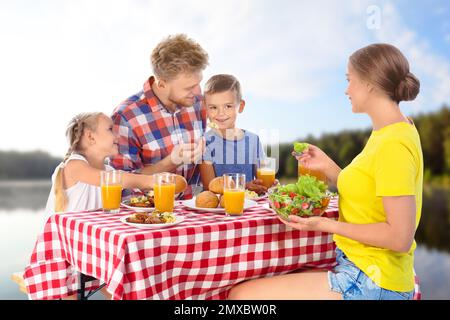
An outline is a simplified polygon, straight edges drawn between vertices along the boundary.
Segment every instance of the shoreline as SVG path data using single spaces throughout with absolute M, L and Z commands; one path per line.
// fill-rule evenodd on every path
M 51 178 L 46 178 L 48 179 L 41 178 L 43 179 L 0 179 L 0 187 L 21 187 L 28 186 L 31 184 L 38 186 L 50 186 L 51 184 Z

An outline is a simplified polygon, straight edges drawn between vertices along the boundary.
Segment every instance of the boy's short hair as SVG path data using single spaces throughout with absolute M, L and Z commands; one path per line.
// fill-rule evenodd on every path
M 151 62 L 154 74 L 158 77 L 165 80 L 171 80 L 181 73 L 191 73 L 204 70 L 209 63 L 209 57 L 206 51 L 196 42 L 188 37 L 184 34 L 178 34 L 176 35 L 169 36 L 160 42 L 153 50 L 151 56 Z
M 233 91 L 236 95 L 237 100 L 239 103 L 242 99 L 241 87 L 239 82 L 236 77 L 232 75 L 224 74 L 219 74 L 213 76 L 206 82 L 204 92 L 205 96 L 209 94 L 221 93 L 227 91 Z

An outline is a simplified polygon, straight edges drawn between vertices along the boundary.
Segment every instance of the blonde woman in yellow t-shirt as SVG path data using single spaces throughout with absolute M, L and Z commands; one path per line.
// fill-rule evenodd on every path
M 238 285 L 231 290 L 229 299 L 387 299 L 412 299 L 414 290 L 414 251 L 416 247 L 414 236 L 420 219 L 422 202 L 423 159 L 419 135 L 412 121 L 399 110 L 399 102 L 413 100 L 419 92 L 420 82 L 410 71 L 408 61 L 396 47 L 386 44 L 373 44 L 358 50 L 349 59 L 347 75 L 348 87 L 345 93 L 349 97 L 353 113 L 366 113 L 372 119 L 373 131 L 365 147 L 343 170 L 319 148 L 313 145 L 297 159 L 306 167 L 324 172 L 330 184 L 337 185 L 339 196 L 339 221 L 321 217 L 303 218 L 292 216 L 286 224 L 299 230 L 333 232 L 336 245 L 337 265 L 333 271 L 319 271 L 296 273 L 248 281 Z

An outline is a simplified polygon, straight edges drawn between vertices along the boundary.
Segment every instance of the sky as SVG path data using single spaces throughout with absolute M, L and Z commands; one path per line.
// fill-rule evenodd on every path
M 170 34 L 185 33 L 201 44 L 210 55 L 210 64 L 204 73 L 203 85 L 210 76 L 219 73 L 231 73 L 240 80 L 246 105 L 244 112 L 238 116 L 237 126 L 258 133 L 264 143 L 289 142 L 308 136 L 371 127 L 370 119 L 365 114 L 352 114 L 350 103 L 344 92 L 347 84 L 345 78 L 348 57 L 359 48 L 375 42 L 386 42 L 397 46 L 409 60 L 411 71 L 421 80 L 421 91 L 415 102 L 401 102 L 401 111 L 410 116 L 439 109 L 445 103 L 450 104 L 450 2 L 446 0 L 380 1 L 375 0 L 309 1 L 230 0 L 226 1 L 187 0 L 155 1 L 137 0 L 1 0 L 0 5 L 0 105 L 2 112 L 0 131 L 0 150 L 14 150 L 23 151 L 42 150 L 59 157 L 64 155 L 68 147 L 64 132 L 71 118 L 81 112 L 100 111 L 109 115 L 119 103 L 142 89 L 142 85 L 151 74 L 150 53 L 157 43 Z

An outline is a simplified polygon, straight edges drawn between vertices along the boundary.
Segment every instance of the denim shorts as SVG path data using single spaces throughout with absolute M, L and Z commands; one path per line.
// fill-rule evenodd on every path
M 376 284 L 362 271 L 350 261 L 348 259 L 346 255 L 338 248 L 336 248 L 336 257 L 337 265 L 334 270 L 328 272 L 328 280 L 331 290 L 341 294 L 344 300 L 412 300 L 413 298 L 414 290 L 407 292 L 400 292 L 383 289 Z

